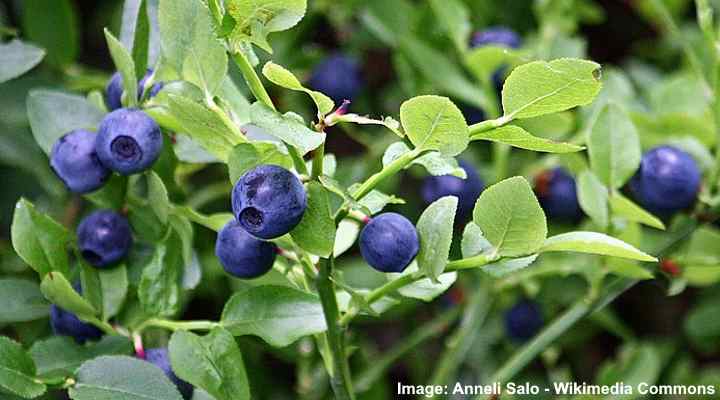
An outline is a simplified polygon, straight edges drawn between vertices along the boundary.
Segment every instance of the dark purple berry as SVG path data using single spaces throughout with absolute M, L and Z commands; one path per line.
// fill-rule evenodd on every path
M 412 262 L 419 250 L 419 237 L 415 227 L 409 220 L 400 214 L 390 212 L 381 214 L 371 219 L 363 229 L 360 235 L 360 248 L 362 256 L 369 265 L 381 272 L 392 272 L 397 273 L 401 272 Z
M 52 169 L 68 188 L 74 193 L 89 193 L 102 187 L 112 173 L 100 161 L 95 151 L 96 133 L 81 129 L 72 131 L 58 139 L 53 146 L 50 158 L 50 164 Z
M 80 223 L 77 229 L 78 246 L 82 256 L 87 262 L 96 267 L 106 267 L 114 264 L 126 257 L 133 243 L 131 228 L 125 217 L 111 210 L 98 210 L 85 217 Z
M 278 249 L 274 243 L 260 240 L 246 232 L 242 226 L 236 221 L 232 220 L 225 225 L 218 235 L 215 250 L 216 255 L 226 272 L 236 277 L 244 279 L 250 279 L 258 277 L 268 272 L 272 267 L 276 258 Z
M 241 226 L 253 236 L 263 239 L 272 239 L 283 235 L 291 231 L 301 220 L 307 206 L 307 198 L 305 190 L 299 179 L 291 172 L 281 167 L 274 165 L 259 165 L 245 173 L 235 185 L 232 194 L 232 204 L 233 212 Z

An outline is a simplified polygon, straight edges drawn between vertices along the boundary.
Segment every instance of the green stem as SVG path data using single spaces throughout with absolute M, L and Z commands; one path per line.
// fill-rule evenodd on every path
M 355 200 L 359 200 L 369 193 L 381 182 L 388 177 L 396 174 L 405 167 L 422 154 L 422 151 L 415 149 L 406 153 L 405 153 L 387 165 L 383 167 L 381 171 L 371 176 L 364 182 L 361 185 L 352 195 Z
M 417 271 L 413 273 L 402 275 L 397 279 L 390 281 L 368 293 L 365 298 L 366 303 L 369 305 L 396 291 L 401 288 L 423 279 L 427 277 L 422 271 Z M 478 256 L 448 262 L 444 272 L 449 272 L 467 269 L 477 268 L 498 260 L 498 258 L 493 256 L 478 255 Z M 357 307 L 350 307 L 340 320 L 340 324 L 344 326 L 348 325 L 360 311 Z
M 239 68 L 245 80 L 247 85 L 256 99 L 276 112 L 276 108 L 256 71 L 247 58 L 242 52 L 232 52 L 231 56 L 233 60 Z M 288 152 L 298 173 L 308 176 L 308 171 L 302 156 L 294 146 L 288 145 Z
M 475 290 L 470 300 L 465 309 L 462 321 L 459 327 L 453 336 L 446 341 L 445 348 L 443 355 L 439 362 L 429 382 L 434 385 L 443 385 L 448 384 L 451 377 L 455 376 L 455 372 L 460 364 L 464 361 L 477 336 L 476 334 L 484 322 L 486 317 L 490 310 L 492 302 L 492 298 L 489 288 L 485 285 L 481 283 Z
M 583 318 L 605 307 L 621 294 L 635 285 L 639 280 L 624 278 L 616 278 L 597 296 L 590 294 L 577 302 L 538 334 L 535 338 L 525 345 L 497 371 L 490 381 L 502 384 L 510 380 L 550 345 Z M 660 258 L 670 253 L 677 245 L 685 240 L 698 228 L 699 224 L 694 220 L 690 219 L 683 222 L 668 240 L 661 244 L 655 254 Z M 475 398 L 482 399 L 483 395 Z
M 317 180 L 317 178 L 323 174 L 323 170 L 324 152 L 325 154 L 324 147 L 324 142 L 315 150 L 313 154 L 312 169 L 312 176 L 311 174 L 312 179 Z
M 221 325 L 217 322 L 200 320 L 194 321 L 176 321 L 154 318 L 153 318 L 146 321 L 139 326 L 136 331 L 140 332 L 148 327 L 155 327 L 164 328 L 172 331 L 181 330 L 210 330 Z
M 388 369 L 398 360 L 408 353 L 417 350 L 417 346 L 429 339 L 438 336 L 442 333 L 460 316 L 461 307 L 456 307 L 448 311 L 441 314 L 412 332 L 408 337 L 400 341 L 397 346 L 393 346 L 390 350 L 377 359 L 369 363 L 371 366 L 366 370 L 359 374 L 355 379 L 355 386 L 358 392 L 362 393 L 370 389 L 374 383 L 384 376 Z
M 87 321 L 91 323 L 100 329 L 105 333 L 111 335 L 118 335 L 119 333 L 118 331 L 111 326 L 108 322 L 107 322 L 96 318 L 89 321 Z
M 471 125 L 469 127 L 470 140 L 480 140 L 475 135 L 494 129 L 501 127 L 507 124 L 512 121 L 512 119 L 504 116 L 498 118 L 489 120 L 483 121 L 479 123 Z
M 331 383 L 336 399 L 343 400 L 354 400 L 354 395 L 350 372 L 345 346 L 344 328 L 338 323 L 340 315 L 334 285 L 331 279 L 334 260 L 331 256 L 329 259 L 323 257 L 319 263 L 320 270 L 316 282 L 318 293 L 320 297 L 327 326 L 327 340 L 333 367 L 332 371 L 328 371 L 331 376 Z
M 232 52 L 231 55 L 232 59 L 239 68 L 248 86 L 255 98 L 273 110 L 277 110 L 276 109 L 268 93 L 254 68 L 245 55 L 241 52 Z
M 602 308 L 637 283 L 638 281 L 633 279 L 617 278 L 608 286 L 600 297 L 594 301 L 584 298 L 577 302 L 538 334 L 534 339 L 525 345 L 510 358 L 493 376 L 490 381 L 502 384 L 506 383 L 558 338 L 566 332 L 580 320 L 594 311 Z M 483 395 L 476 398 L 482 399 Z

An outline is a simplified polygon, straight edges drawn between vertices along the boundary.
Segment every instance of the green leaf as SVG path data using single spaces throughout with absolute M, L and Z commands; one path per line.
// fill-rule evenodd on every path
M 323 332 L 327 329 L 320 300 L 314 295 L 284 286 L 259 286 L 234 294 L 226 304 L 222 314 L 221 324 L 235 336 L 248 335 L 255 335 L 260 337 L 272 346 L 279 347 L 284 347 L 294 342 L 301 337 Z
M 0 61 L 0 83 L 16 78 L 38 65 L 45 55 L 45 50 L 36 46 L 16 39 L 6 43 L 0 43 L 0 54 L 3 54 L 3 58 Z
M 56 67 L 64 67 L 74 62 L 79 52 L 79 34 L 77 28 L 80 24 L 77 20 L 71 0 L 35 0 L 22 3 L 21 10 L 23 32 L 28 40 L 44 48 L 47 52 L 46 61 Z
M 484 253 L 488 253 L 493 250 L 493 246 L 484 236 L 480 228 L 473 222 L 469 222 L 464 229 L 461 244 L 461 253 L 464 258 L 469 258 Z
M 335 240 L 333 252 L 333 256 L 336 258 L 343 254 L 351 248 L 357 239 L 361 229 L 360 225 L 355 221 L 347 219 L 343 219 L 338 225 L 335 236 Z
M 182 244 L 177 234 L 173 231 L 163 242 L 157 244 L 153 257 L 149 264 L 144 268 L 138 290 L 138 296 L 144 310 L 151 315 L 159 315 L 168 316 L 177 312 L 180 306 L 181 276 L 183 269 L 183 261 L 182 252 L 177 251 Z
M 158 1 L 138 0 L 128 0 L 124 2 L 121 22 L 120 35 L 120 39 L 126 49 L 133 49 L 131 51 L 136 68 L 136 76 L 144 76 L 147 66 L 155 64 L 160 49 L 159 36 L 157 29 L 157 18 L 153 18 L 153 22 L 151 25 L 150 15 L 156 16 L 158 11 Z
M 81 319 L 86 321 L 95 319 L 99 311 L 95 309 L 92 304 L 75 291 L 63 274 L 55 272 L 49 272 L 43 279 L 40 286 L 41 291 L 46 298 L 54 304 L 65 310 L 75 314 Z
M 234 147 L 228 158 L 228 165 L 230 181 L 233 184 L 238 181 L 243 174 L 249 170 L 261 164 L 271 164 L 280 166 L 288 169 L 292 168 L 293 164 L 292 160 L 283 145 L 275 142 L 256 142 L 242 143 Z
M 291 90 L 304 92 L 310 96 L 316 105 L 318 110 L 319 119 L 331 112 L 334 106 L 334 102 L 327 96 L 323 93 L 305 88 L 295 76 L 290 71 L 279 65 L 269 61 L 264 66 L 262 70 L 263 75 L 274 84 Z
M 605 362 L 600 368 L 596 381 L 599 385 L 612 385 L 619 381 L 633 388 L 643 383 L 652 387 L 656 384 L 663 370 L 663 358 L 661 348 L 654 344 L 639 342 L 641 343 L 629 342 L 620 348 L 620 353 L 617 359 Z M 632 399 L 641 398 L 642 396 L 629 395 L 627 396 L 607 396 L 607 398 L 628 399 Z
M 453 42 L 456 48 L 462 51 L 467 48 L 467 44 L 471 29 L 470 18 L 470 12 L 464 2 L 460 0 L 430 0 L 429 2 L 437 20 Z
M 617 105 L 610 102 L 600 113 L 591 129 L 588 139 L 589 152 L 591 167 L 599 179 L 610 188 L 617 189 L 624 185 L 637 169 L 640 163 L 641 157 L 640 139 L 634 125 L 628 115 Z
M 496 249 L 497 254 L 504 257 L 513 257 L 529 255 L 538 251 L 545 240 L 547 233 L 547 225 L 545 216 L 528 182 L 523 177 L 513 177 L 500 182 L 484 190 L 476 203 L 473 214 L 473 221 L 481 230 L 487 239 Z
M 40 396 L 47 390 L 45 385 L 35 380 L 36 368 L 32 359 L 19 343 L 17 343 L 4 336 L 0 336 L 0 388 L 11 393 L 27 399 L 31 399 Z
M 37 283 L 23 279 L 4 278 L 6 279 L 0 279 L 0 298 L 4 299 L 3 306 L 0 310 L 0 324 L 31 321 L 45 317 L 49 314 L 50 306 L 43 296 Z
M 36 141 L 46 154 L 50 154 L 53 144 L 62 136 L 73 130 L 82 128 L 94 130 L 104 116 L 103 112 L 94 106 L 84 97 L 51 90 L 38 89 L 30 91 L 27 101 L 28 118 Z
M 398 289 L 398 293 L 405 297 L 417 299 L 427 302 L 431 301 L 441 294 L 448 290 L 455 282 L 457 278 L 457 272 L 441 273 L 437 278 L 437 282 L 433 282 L 432 278 L 426 278 L 416 281 L 409 285 L 404 286 Z M 412 262 L 402 273 L 391 273 L 387 274 L 389 281 L 395 280 L 405 275 L 412 274 L 418 271 L 418 266 L 416 262 Z
M 502 101 L 505 118 L 510 120 L 528 118 L 559 112 L 591 103 L 600 91 L 602 85 L 599 79 L 600 65 L 594 62 L 576 59 L 559 59 L 550 62 L 542 61 L 536 61 L 522 65 L 514 69 L 505 82 L 502 93 Z
M 482 267 L 482 271 L 495 278 L 500 278 L 525 268 L 533 264 L 538 257 L 538 254 L 534 254 L 529 256 L 517 258 L 505 258 L 495 262 L 486 265 Z
M 434 176 L 451 175 L 465 179 L 466 175 L 465 170 L 461 168 L 455 158 L 451 156 L 446 156 L 436 151 L 430 151 L 412 161 L 407 168 L 413 165 L 419 165 L 425 168 L 427 172 Z M 404 154 L 412 150 L 403 142 L 396 142 L 387 147 L 382 159 L 383 167 L 388 165 Z
M 404 139 L 404 135 L 400 130 L 400 123 L 392 117 L 385 117 L 382 119 L 375 119 L 353 113 L 347 113 L 341 115 L 333 114 L 327 123 L 331 126 L 337 123 L 348 122 L 363 125 L 377 125 L 384 126 L 399 137 Z
M 121 265 L 108 269 L 103 269 L 98 271 L 102 293 L 102 313 L 104 320 L 108 320 L 117 314 L 121 310 L 126 298 L 128 290 L 128 286 L 127 269 L 125 265 Z
M 81 346 L 68 336 L 53 336 L 47 339 L 35 342 L 29 351 L 37 367 L 37 374 L 47 379 L 63 379 L 74 374 L 75 370 L 84 362 L 102 355 L 128 355 L 134 352 L 132 344 L 128 338 L 118 335 L 106 335 L 97 342 L 91 342 Z
M 466 63 L 468 67 L 479 80 L 486 83 L 490 82 L 494 73 L 506 65 L 517 63 L 520 59 L 519 54 L 514 49 L 493 45 L 484 45 L 470 50 L 465 57 Z
M 236 144 L 247 142 L 246 138 L 240 135 L 234 133 L 230 127 L 226 125 L 224 121 L 204 105 L 182 96 L 172 95 L 168 95 L 168 101 L 169 111 L 177 120 L 182 127 L 184 132 L 197 141 L 203 148 L 223 161 L 226 161 L 231 150 Z
M 131 49 L 132 58 L 134 62 L 136 76 L 140 77 L 145 74 L 148 64 L 149 51 L 150 23 L 148 13 L 148 0 L 139 0 L 136 22 L 134 29 L 134 38 L 131 46 L 127 46 Z
M 22 197 L 16 204 L 11 227 L 11 237 L 14 250 L 22 259 L 42 277 L 53 270 L 66 274 L 69 270 L 66 247 L 70 241 L 70 236 L 66 229 L 51 218 L 37 211 L 34 205 Z
M 665 224 L 659 219 L 643 209 L 617 191 L 610 196 L 610 206 L 614 215 L 617 216 L 622 217 L 630 221 L 637 222 L 652 227 L 663 230 L 665 230 Z
M 194 84 L 203 89 L 207 97 L 216 93 L 226 74 L 228 61 L 225 49 L 220 41 L 216 36 L 209 10 L 203 2 L 195 0 L 176 0 L 174 1 L 161 1 L 159 9 L 159 22 L 162 48 L 164 58 L 183 79 Z
M 582 210 L 601 228 L 607 228 L 609 223 L 608 200 L 608 190 L 591 170 L 585 170 L 578 175 L 577 184 L 577 195 L 579 204 Z
M 519 126 L 508 125 L 472 135 L 472 140 L 487 140 L 492 142 L 503 143 L 518 148 L 540 152 L 557 153 L 568 153 L 582 151 L 584 147 L 568 143 L 551 140 L 534 136 Z
M 320 146 L 325 140 L 326 134 L 310 130 L 300 116 L 291 112 L 281 114 L 271 109 L 265 105 L 259 102 L 254 102 L 250 108 L 250 113 L 251 123 L 255 125 L 270 135 L 280 139 L 284 142 L 297 148 L 303 156 L 310 151 Z
M 156 172 L 151 170 L 146 173 L 147 183 L 148 199 L 150 206 L 160 221 L 164 224 L 166 224 L 168 220 L 168 216 L 170 209 L 170 202 L 167 190 L 161 178 Z
M 279 32 L 292 28 L 302 19 L 305 14 L 307 6 L 306 0 L 227 0 L 225 4 L 227 12 L 235 21 L 235 26 L 229 36 L 231 43 L 236 47 L 242 42 L 250 42 L 272 54 L 272 50 L 267 41 L 267 34 L 274 32 Z
M 178 331 L 173 334 L 168 346 L 173 370 L 177 376 L 197 387 L 205 390 L 217 400 L 237 400 L 250 399 L 250 390 L 241 352 L 232 334 L 221 328 L 215 328 L 207 335 L 202 337 L 186 331 Z
M 418 150 L 436 150 L 444 155 L 453 156 L 458 154 L 465 150 L 469 141 L 469 133 L 467 124 L 461 111 L 447 97 L 433 96 L 428 95 L 415 97 L 406 101 L 401 105 L 400 112 L 401 123 L 409 139 Z
M 181 243 L 181 247 L 182 263 L 186 266 L 192 263 L 194 248 L 193 250 L 194 240 L 194 232 L 192 224 L 190 220 L 184 216 L 173 213 L 169 217 L 170 226 L 177 235 Z
M 228 222 L 235 217 L 230 213 L 218 213 L 210 215 L 204 215 L 188 207 L 184 206 L 182 207 L 177 207 L 173 210 L 181 215 L 183 215 L 191 221 L 206 227 L 217 232 L 221 230 L 225 225 Z
M 138 79 L 135 68 L 135 64 L 131 55 L 127 49 L 123 46 L 121 42 L 114 37 L 107 28 L 104 31 L 109 50 L 112 58 L 116 66 L 122 77 L 124 93 L 123 104 L 129 107 L 136 107 L 138 99 L 138 92 L 137 85 Z
M 327 191 L 319 182 L 311 182 L 306 185 L 307 201 L 307 207 L 300 222 L 290 233 L 294 241 L 303 249 L 313 254 L 324 257 L 328 256 L 332 253 L 334 246 L 336 228 L 334 218 L 332 215 Z
M 642 261 L 655 262 L 657 259 L 620 240 L 601 233 L 592 232 L 577 231 L 554 236 L 547 239 L 540 250 L 542 252 L 559 251 L 563 251 L 584 253 L 611 256 Z
M 456 211 L 457 210 L 458 198 L 454 196 L 447 196 L 441 198 L 429 205 L 421 215 L 417 223 L 417 229 L 420 239 L 420 249 L 416 259 L 420 270 L 433 281 L 437 283 L 439 277 L 444 270 L 447 263 L 453 235 L 453 230 Z
M 383 210 L 388 204 L 405 204 L 404 200 L 393 195 L 389 195 L 379 191 L 380 190 L 373 190 L 366 195 L 358 202 L 359 208 L 365 208 L 372 215 L 376 214 Z M 357 185 L 353 185 L 350 189 L 353 189 Z
M 100 399 L 115 400 L 138 400 L 142 399 L 153 400 L 183 400 L 174 384 L 167 378 L 161 369 L 154 365 L 140 359 L 124 356 L 102 356 L 86 362 L 76 371 L 76 384 L 69 389 L 70 397 L 76 400 L 96 400 Z
M 412 34 L 406 33 L 399 37 L 399 49 L 401 53 L 415 68 L 421 72 L 423 78 L 445 93 L 466 103 L 481 108 L 485 108 L 489 101 L 496 101 L 489 98 L 487 94 L 478 89 L 476 84 L 466 77 L 461 67 L 450 59 L 444 52 L 430 47 L 422 41 L 412 37 Z M 387 2 L 382 2 L 383 10 L 387 7 Z

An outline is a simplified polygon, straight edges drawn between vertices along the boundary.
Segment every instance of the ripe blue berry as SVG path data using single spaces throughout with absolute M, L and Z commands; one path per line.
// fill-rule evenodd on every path
M 536 335 L 543 325 L 543 319 L 539 305 L 533 301 L 523 300 L 516 304 L 505 313 L 505 325 L 506 331 L 510 339 L 519 342 L 523 342 L 531 338 Z
M 77 229 L 78 246 L 84 259 L 94 267 L 107 267 L 121 260 L 128 254 L 133 242 L 131 228 L 125 217 L 111 210 L 98 210 L 85 217 L 80 223 Z
M 176 376 L 172 369 L 168 349 L 166 348 L 153 348 L 145 350 L 145 359 L 150 363 L 160 368 L 173 384 L 175 385 L 185 400 L 191 399 L 194 389 L 192 385 Z
M 474 34 L 471 39 L 471 46 L 472 48 L 488 45 L 499 45 L 515 49 L 521 47 L 522 41 L 517 33 L 510 29 L 505 27 L 500 26 L 498 27 L 492 27 Z
M 567 171 L 559 167 L 544 172 L 538 175 L 535 179 L 535 189 L 539 202 L 549 219 L 562 220 L 569 222 L 575 222 L 583 215 L 578 201 L 575 180 Z
M 53 332 L 57 335 L 70 336 L 77 342 L 82 344 L 89 340 L 93 341 L 102 338 L 103 332 L 93 325 L 82 321 L 74 314 L 63 309 L 53 304 L 50 311 L 50 321 Z M 72 286 L 78 294 L 82 294 L 82 290 L 80 283 L 76 283 Z
M 50 158 L 50 164 L 52 169 L 68 188 L 74 193 L 87 193 L 99 189 L 108 179 L 111 173 L 100 161 L 95 150 L 96 133 L 81 129 L 72 131 L 58 139 L 53 146 Z
M 307 206 L 307 197 L 303 186 L 299 179 L 291 172 L 281 167 L 274 165 L 260 165 L 245 173 L 234 186 L 232 194 L 232 204 L 233 212 L 241 226 L 253 236 L 264 239 L 272 239 L 283 235 L 291 231 L 301 220 Z
M 107 108 L 111 111 L 118 109 L 122 107 L 123 79 L 119 72 L 115 72 L 111 77 L 106 87 L 106 98 L 105 100 Z M 141 99 L 145 84 L 147 80 L 152 75 L 153 71 L 152 69 L 148 69 L 143 77 L 138 84 L 138 100 Z M 149 97 L 154 97 L 163 87 L 163 82 L 157 82 L 150 89 Z
M 258 277 L 268 272 L 273 266 L 277 253 L 277 246 L 273 243 L 260 240 L 247 233 L 241 225 L 236 221 L 232 220 L 225 225 L 218 235 L 215 249 L 216 255 L 226 272 L 236 277 L 244 279 L 250 279 Z
M 667 216 L 690 206 L 695 203 L 701 184 L 701 173 L 696 162 L 688 153 L 671 146 L 660 146 L 650 150 L 643 155 L 640 167 L 630 182 L 630 187 L 639 203 L 648 210 L 662 216 Z
M 454 196 L 458 198 L 458 204 L 457 219 L 463 219 L 471 214 L 475 204 L 481 192 L 484 188 L 484 183 L 479 176 L 474 168 L 464 160 L 460 160 L 459 164 L 466 173 L 467 179 L 462 179 L 451 175 L 439 176 L 430 176 L 425 179 L 421 191 L 422 196 L 425 203 L 429 204 L 445 196 Z
M 412 262 L 419 250 L 419 237 L 413 224 L 406 218 L 399 214 L 390 212 L 381 214 L 371 219 L 369 223 L 364 227 L 360 235 L 360 247 L 361 253 L 366 262 L 378 271 L 400 273 Z
M 100 124 L 96 142 L 96 152 L 101 162 L 110 169 L 124 175 L 128 175 L 146 170 L 157 160 L 162 149 L 163 137 L 159 127 L 155 121 L 141 110 L 121 108 L 106 115 Z
M 356 96 L 363 86 L 362 74 L 358 63 L 350 57 L 340 54 L 335 54 L 328 57 L 315 67 L 308 82 L 309 86 L 313 89 L 321 92 L 332 98 L 336 103 L 340 103 L 344 100 L 351 100 Z

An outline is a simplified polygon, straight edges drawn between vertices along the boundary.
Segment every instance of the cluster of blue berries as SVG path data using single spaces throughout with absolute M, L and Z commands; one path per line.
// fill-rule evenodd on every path
M 122 78 L 119 73 L 114 73 L 106 88 L 106 104 L 111 111 L 101 122 L 96 133 L 83 129 L 75 130 L 64 135 L 53 146 L 50 159 L 51 168 L 73 193 L 89 193 L 101 188 L 114 171 L 125 176 L 149 169 L 159 156 L 163 145 L 163 136 L 157 123 L 141 110 L 122 108 L 121 99 L 123 91 Z M 107 268 L 115 265 L 127 256 L 133 243 L 132 230 L 126 217 L 112 210 L 98 210 L 83 218 L 77 228 L 77 247 L 83 259 L 96 268 Z M 57 306 L 51 305 L 50 322 L 55 334 L 69 336 L 80 344 L 100 339 L 104 333 L 95 326 L 79 319 L 76 315 Z M 193 386 L 179 379 L 172 371 L 166 348 L 148 349 L 145 356 L 147 361 L 159 367 L 177 387 L 185 399 L 192 398 Z M 146 82 L 153 73 L 149 69 L 138 85 L 139 99 L 143 93 Z M 156 83 L 147 91 L 150 97 L 154 96 L 162 89 L 162 83 Z M 72 285 L 76 292 L 83 293 L 79 282 Z
M 300 223 L 307 206 L 307 196 L 301 181 L 290 171 L 275 165 L 259 165 L 245 173 L 234 186 L 232 193 L 232 207 L 235 218 L 227 223 L 219 233 L 215 249 L 216 255 L 226 272 L 238 278 L 251 279 L 264 275 L 272 268 L 279 250 L 276 244 L 269 241 L 288 233 Z M 384 272 L 400 272 L 406 268 L 415 257 L 419 249 L 419 238 L 416 230 L 412 223 L 404 217 L 395 213 L 384 213 L 370 220 L 361 233 L 360 238 L 360 250 L 366 261 L 377 270 Z
M 278 250 L 274 243 L 267 241 L 289 233 L 301 220 L 307 206 L 307 196 L 301 181 L 291 172 L 279 166 L 273 165 L 259 165 L 248 171 L 234 185 L 231 202 L 235 218 L 226 224 L 219 233 L 216 243 L 216 254 L 226 272 L 239 278 L 250 279 L 258 277 L 269 271 L 273 266 Z
M 53 146 L 50 159 L 51 168 L 73 193 L 89 193 L 102 187 L 113 171 L 123 175 L 128 175 L 147 170 L 156 160 L 160 154 L 163 142 L 163 136 L 157 123 L 141 110 L 135 109 L 121 108 L 122 78 L 117 73 L 111 78 L 106 91 L 106 103 L 111 112 L 104 117 L 99 126 L 97 134 L 84 129 L 75 130 L 64 135 Z M 156 94 L 163 85 L 159 82 L 151 88 L 150 95 Z M 141 94 L 145 81 L 153 74 L 150 69 L 139 85 Z
M 639 169 L 628 184 L 629 190 L 637 202 L 644 208 L 658 216 L 665 218 L 694 205 L 701 187 L 701 172 L 696 162 L 691 155 L 677 148 L 665 145 L 652 148 L 643 155 Z M 535 191 L 539 201 L 548 218 L 559 221 L 576 222 L 583 216 L 578 200 L 575 180 L 565 169 L 558 167 L 543 172 L 535 177 Z

